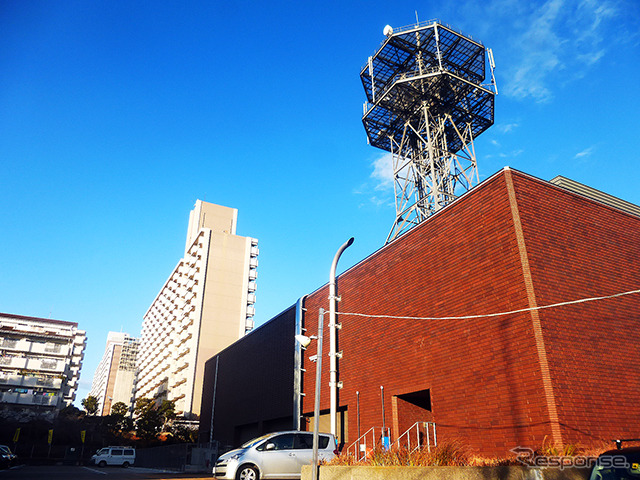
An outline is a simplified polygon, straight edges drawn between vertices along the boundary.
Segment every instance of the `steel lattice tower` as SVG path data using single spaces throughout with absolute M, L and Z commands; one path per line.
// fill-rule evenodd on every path
M 369 58 L 360 75 L 367 97 L 364 107 L 363 120 L 369 143 L 392 154 L 396 211 L 396 218 L 386 242 L 390 242 L 451 202 L 479 182 L 473 139 L 494 124 L 494 97 L 497 91 L 493 74 L 493 55 L 481 43 L 459 33 L 437 21 L 429 21 L 395 30 L 387 25 L 384 32 L 387 37 L 375 54 Z M 491 69 L 491 84 L 481 84 L 485 79 L 485 51 L 487 52 Z

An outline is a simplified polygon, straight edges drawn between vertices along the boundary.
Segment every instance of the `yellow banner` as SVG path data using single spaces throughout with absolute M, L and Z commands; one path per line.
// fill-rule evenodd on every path
M 84 445 L 85 442 L 86 430 L 83 430 L 80 433 L 81 441 Z
M 50 445 L 52 444 L 53 434 L 53 429 L 50 429 L 48 432 L 48 444 Z
M 21 428 L 19 427 L 17 427 L 13 437 L 13 442 L 16 443 L 17 443 L 20 435 Z

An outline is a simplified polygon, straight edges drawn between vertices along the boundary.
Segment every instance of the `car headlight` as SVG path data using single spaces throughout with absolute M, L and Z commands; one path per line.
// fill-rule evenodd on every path
M 226 458 L 218 460 L 217 464 L 218 463 L 227 463 L 234 460 L 238 460 L 239 459 L 241 455 L 238 453 L 239 454 L 234 454 Z

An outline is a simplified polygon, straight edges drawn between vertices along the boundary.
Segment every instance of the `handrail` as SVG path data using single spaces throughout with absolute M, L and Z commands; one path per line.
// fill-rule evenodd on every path
M 392 447 L 399 448 L 405 448 L 409 451 L 412 452 L 420 448 L 426 447 L 430 453 L 433 442 L 433 447 L 437 447 L 436 426 L 435 422 L 427 422 L 421 421 L 415 423 L 401 435 L 398 438 L 393 444 Z
M 345 449 L 344 452 L 347 455 L 352 455 L 357 461 L 362 461 L 370 450 L 376 447 L 376 439 L 381 438 L 382 431 L 382 427 L 371 427 L 371 428 Z M 380 431 L 380 435 L 376 435 L 376 430 Z M 369 437 L 370 442 L 367 441 Z

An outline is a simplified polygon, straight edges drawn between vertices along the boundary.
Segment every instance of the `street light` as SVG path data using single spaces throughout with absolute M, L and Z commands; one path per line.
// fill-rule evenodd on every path
M 337 341 L 336 337 L 337 333 L 336 314 L 336 270 L 338 261 L 344 250 L 354 243 L 354 239 L 352 236 L 348 241 L 343 244 L 338 250 L 335 255 L 331 266 L 329 286 L 330 314 L 330 319 L 329 323 L 330 329 L 330 351 L 329 355 L 330 359 L 330 414 L 331 432 L 337 440 L 337 391 L 338 387 L 337 376 L 337 359 L 339 354 L 336 351 L 336 347 Z
M 305 349 L 310 343 L 313 338 L 317 338 L 318 343 L 317 353 L 315 393 L 314 414 L 313 449 L 313 467 L 312 480 L 317 480 L 318 476 L 318 451 L 319 429 L 319 415 L 321 383 L 322 359 L 323 331 L 324 316 L 325 310 L 321 307 L 319 310 L 318 329 L 318 333 L 317 337 L 313 336 L 309 337 L 302 335 L 296 335 L 295 338 Z

